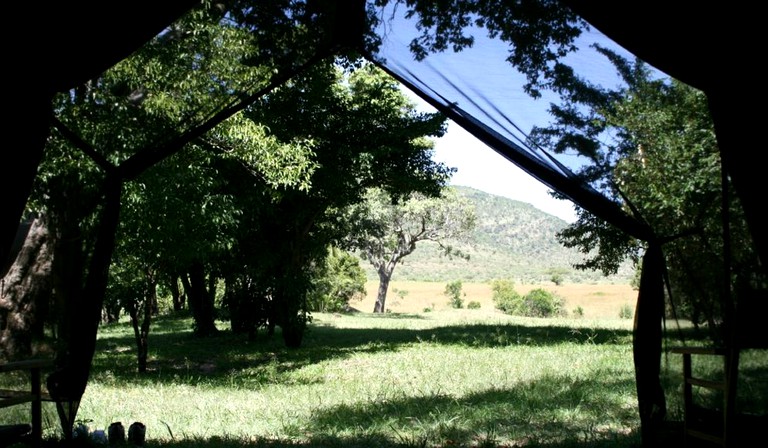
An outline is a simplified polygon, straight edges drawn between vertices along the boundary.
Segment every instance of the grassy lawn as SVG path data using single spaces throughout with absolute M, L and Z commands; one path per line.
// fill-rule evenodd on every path
M 225 330 L 217 337 L 198 339 L 191 337 L 191 319 L 182 316 L 157 318 L 150 336 L 150 372 L 138 376 L 131 326 L 124 322 L 101 327 L 91 381 L 80 405 L 78 417 L 92 429 L 106 429 L 113 422 L 146 424 L 148 447 L 273 447 L 296 446 L 329 447 L 494 447 L 533 446 L 564 447 L 635 447 L 640 445 L 631 342 L 632 319 L 619 319 L 617 307 L 612 317 L 590 317 L 588 306 L 582 318 L 537 319 L 506 316 L 484 305 L 478 310 L 440 308 L 430 312 L 398 312 L 393 304 L 391 313 L 315 314 L 301 349 L 286 350 L 278 333 L 273 340 L 261 333 L 254 342 Z M 680 418 L 680 361 L 670 354 L 663 363 L 671 418 Z M 54 407 L 44 404 L 45 436 L 52 440 L 60 436 Z M 17 407 L 3 409 L 0 422 L 13 417 L 12 412 L 29 412 Z M 766 375 L 764 355 L 755 366 L 755 376 Z M 606 297 L 610 292 L 600 285 L 592 300 Z M 764 390 L 751 392 L 752 399 L 765 403 Z M 414 296 L 405 295 L 401 301 L 416 301 L 416 287 L 409 285 Z M 435 304 L 445 302 L 440 284 Z

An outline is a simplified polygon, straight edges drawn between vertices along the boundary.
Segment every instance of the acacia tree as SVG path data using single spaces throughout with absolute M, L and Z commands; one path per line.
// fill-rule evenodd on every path
M 379 278 L 379 283 L 374 311 L 382 314 L 385 310 L 387 292 L 395 267 L 407 256 L 414 252 L 421 241 L 431 241 L 437 243 L 446 257 L 469 257 L 452 245 L 458 242 L 474 228 L 476 220 L 474 210 L 468 200 L 459 196 L 454 189 L 447 186 L 439 196 L 433 197 L 415 194 L 404 200 L 397 201 L 380 189 L 370 189 L 367 195 L 366 202 L 351 208 L 350 219 L 354 224 L 347 243 L 375 268 Z

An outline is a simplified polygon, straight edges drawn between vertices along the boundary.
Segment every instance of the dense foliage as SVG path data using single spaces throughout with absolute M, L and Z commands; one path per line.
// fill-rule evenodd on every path
M 464 300 L 463 296 L 465 295 L 462 290 L 462 283 L 459 279 L 446 284 L 444 294 L 448 299 L 451 307 L 459 309 L 463 308 L 464 304 Z
M 366 278 L 365 273 L 360 264 L 359 258 L 349 253 L 336 248 L 329 248 L 329 255 L 324 259 L 324 264 L 317 267 L 313 277 L 313 284 L 308 296 L 307 304 L 309 311 L 318 312 L 341 312 L 350 310 L 350 302 L 361 300 L 366 294 L 365 286 Z
M 562 316 L 568 313 L 565 309 L 565 299 L 552 292 L 541 288 L 534 288 L 524 295 L 522 295 L 515 290 L 514 284 L 511 280 L 503 279 L 497 279 L 492 282 L 492 289 L 494 306 L 498 309 L 506 314 L 530 317 L 537 317 L 541 318 Z
M 563 103 L 550 106 L 553 119 L 551 126 L 535 129 L 531 136 L 533 143 L 564 152 L 573 151 L 588 157 L 593 162 L 579 173 L 583 178 L 625 207 L 628 213 L 649 224 L 659 240 L 663 242 L 672 295 L 672 302 L 680 316 L 690 318 L 696 323 L 707 322 L 712 330 L 718 328 L 728 302 L 723 300 L 732 288 L 737 294 L 762 286 L 758 276 L 757 260 L 738 200 L 729 192 L 731 182 L 721 176 L 721 162 L 713 125 L 704 93 L 672 79 L 658 78 L 642 61 L 629 61 L 606 49 L 596 48 L 612 62 L 623 83 L 614 90 L 595 85 L 571 72 L 562 74 L 560 89 Z M 637 260 L 646 245 L 579 208 L 579 220 L 559 233 L 559 239 L 566 246 L 579 248 L 589 257 L 578 267 L 612 273 L 627 258 Z M 731 269 L 730 280 L 724 280 L 725 271 Z
M 349 58 L 318 60 L 289 81 L 278 82 L 284 71 L 261 52 L 264 36 L 253 32 L 246 17 L 225 14 L 222 5 L 202 4 L 132 55 L 82 87 L 60 95 L 55 99 L 56 131 L 51 137 L 29 208 L 45 219 L 54 241 L 55 304 L 59 320 L 57 334 L 65 341 L 83 338 L 99 325 L 94 312 L 105 305 L 107 319 L 114 320 L 125 310 L 135 319 L 137 342 L 145 353 L 150 319 L 158 310 L 151 291 L 163 286 L 178 291 L 177 307 L 190 307 L 197 336 L 216 334 L 215 319 L 235 316 L 234 330 L 251 332 L 265 323 L 282 326 L 287 345 L 299 345 L 309 310 L 307 296 L 317 285 L 316 275 L 325 262 L 327 247 L 347 234 L 344 208 L 362 200 L 365 189 L 377 185 L 396 197 L 416 192 L 437 195 L 451 170 L 431 160 L 429 137 L 443 135 L 444 117 L 417 112 L 393 81 L 376 69 Z M 82 350 L 83 359 L 90 357 L 88 346 Z M 70 337 L 70 328 L 84 334 Z M 298 22 L 273 26 L 297 27 Z

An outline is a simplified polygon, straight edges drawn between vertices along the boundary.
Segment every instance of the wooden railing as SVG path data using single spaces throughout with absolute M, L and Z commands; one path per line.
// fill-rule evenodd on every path
M 52 401 L 50 395 L 43 391 L 41 379 L 42 371 L 53 367 L 53 359 L 31 359 L 29 360 L 0 363 L 0 373 L 19 371 L 29 371 L 29 387 L 20 390 L 0 389 L 0 408 L 8 407 L 25 403 L 31 403 L 31 412 L 29 428 L 30 432 L 29 437 L 33 446 L 38 447 L 42 444 L 42 401 Z M 7 433 L 14 433 L 13 426 L 17 429 L 24 425 L 12 425 L 12 427 L 6 427 Z M 0 439 L 0 446 L 4 446 L 5 441 Z
M 733 442 L 736 438 L 734 432 L 736 416 L 735 408 L 739 355 L 739 349 L 722 349 L 703 347 L 677 347 L 671 349 L 672 353 L 682 354 L 683 360 L 683 383 L 684 427 L 686 446 L 696 445 L 693 439 L 702 440 L 726 448 L 737 445 Z M 716 390 L 722 392 L 723 400 L 718 421 L 698 425 L 694 422 L 696 413 L 693 401 L 693 387 Z M 723 369 L 721 378 L 717 380 L 702 379 L 694 375 L 692 367 L 692 356 L 709 356 L 722 357 L 723 363 Z

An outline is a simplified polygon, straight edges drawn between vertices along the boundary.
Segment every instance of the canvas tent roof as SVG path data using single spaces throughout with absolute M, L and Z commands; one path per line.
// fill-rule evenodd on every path
M 757 21 L 760 16 L 755 6 L 717 2 L 700 3 L 691 8 L 673 7 L 662 1 L 595 2 L 575 0 L 561 1 L 625 48 L 666 73 L 706 92 L 711 102 L 722 153 L 752 226 L 755 243 L 763 261 L 768 253 L 768 239 L 762 230 L 768 227 L 768 219 L 760 211 L 763 187 L 758 166 L 751 160 L 759 140 L 751 130 L 760 129 L 759 114 L 752 113 L 752 106 L 765 90 L 761 88 L 760 71 L 754 68 L 748 55 L 757 53 Z M 29 85 L 29 80 L 34 80 L 34 89 L 12 89 L 10 109 L 20 111 L 5 122 L 9 129 L 28 129 L 29 138 L 47 134 L 45 128 L 35 129 L 35 123 L 43 123 L 48 115 L 47 99 L 52 92 L 67 90 L 93 77 L 129 54 L 199 2 L 187 0 L 160 5 L 152 2 L 112 2 L 109 9 L 100 8 L 90 2 L 57 2 L 35 13 L 35 39 L 16 39 L 9 34 L 5 41 L 13 42 L 7 64 L 13 68 L 8 79 L 12 85 Z M 5 260 L 23 208 L 39 154 L 40 140 L 24 143 L 28 149 L 21 154 L 14 154 L 15 178 L 4 177 L 7 209 L 0 226 L 2 233 L 1 258 Z M 24 17 L 26 12 L 21 5 L 14 5 L 7 17 Z M 738 93 L 733 86 L 754 86 L 754 91 L 747 95 Z M 15 32 L 11 26 L 6 32 Z

